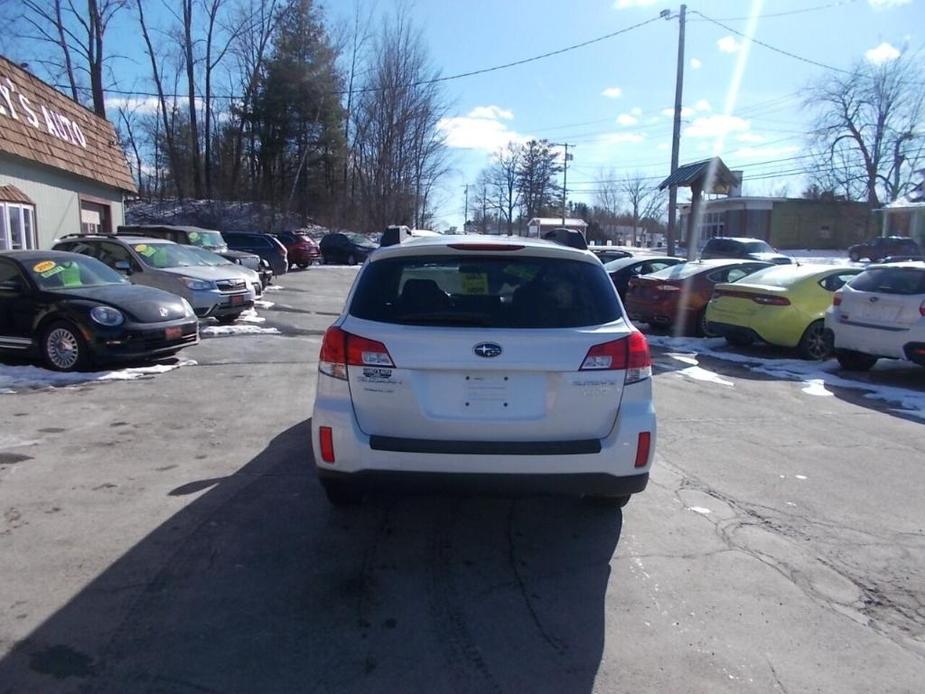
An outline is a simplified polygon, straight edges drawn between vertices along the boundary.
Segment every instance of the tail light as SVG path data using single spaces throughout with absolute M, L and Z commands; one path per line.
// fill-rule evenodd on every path
M 625 384 L 635 383 L 651 376 L 651 358 L 648 344 L 644 334 L 634 330 L 628 337 L 593 346 L 589 350 L 580 368 L 581 371 L 604 370 L 626 370 Z
M 752 297 L 752 300 L 756 303 L 764 305 L 785 306 L 791 305 L 790 300 L 785 297 L 780 296 L 757 294 Z
M 919 312 L 921 316 L 925 317 L 925 301 L 923 301 L 919 308 Z
M 842 302 L 842 295 L 839 291 L 833 294 L 832 305 L 835 306 L 840 306 Z M 925 304 L 922 305 L 925 306 Z
M 634 466 L 636 468 L 644 467 L 648 461 L 651 444 L 651 432 L 639 432 L 638 439 L 637 448 Z
M 320 451 L 322 460 L 327 463 L 335 463 L 335 458 L 333 440 L 333 431 L 331 427 L 321 426 L 319 429 L 319 435 Z
M 350 334 L 336 326 L 332 326 L 326 331 L 323 339 L 319 361 L 319 370 L 323 373 L 338 379 L 347 380 L 347 366 L 360 366 L 395 367 L 391 357 L 385 345 L 381 342 Z

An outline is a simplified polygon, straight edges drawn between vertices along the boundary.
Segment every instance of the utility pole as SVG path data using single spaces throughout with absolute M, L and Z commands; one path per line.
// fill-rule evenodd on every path
M 463 233 L 466 234 L 468 233 L 468 192 L 469 186 L 467 183 L 465 186 L 465 209 L 464 218 Z
M 576 145 L 571 145 L 567 143 L 549 143 L 553 146 L 559 146 L 564 147 L 563 174 L 562 211 L 562 226 L 566 226 L 567 196 L 567 172 L 568 162 L 572 157 L 568 151 L 569 147 L 573 147 Z
M 675 96 L 671 161 L 671 175 L 674 175 L 678 167 L 680 140 L 681 116 L 683 88 L 685 37 L 686 5 L 682 4 L 680 8 L 679 19 L 679 31 Z M 677 199 L 677 186 L 673 185 L 669 187 L 667 242 L 667 252 L 670 256 L 675 254 L 676 211 Z

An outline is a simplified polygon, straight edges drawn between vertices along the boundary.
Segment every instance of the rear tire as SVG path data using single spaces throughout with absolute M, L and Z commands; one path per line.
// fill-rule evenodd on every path
M 217 322 L 222 325 L 228 325 L 233 323 L 240 317 L 241 313 L 240 312 L 216 317 Z
M 49 368 L 56 371 L 65 372 L 83 371 L 90 368 L 92 361 L 88 346 L 79 330 L 71 323 L 64 321 L 55 321 L 43 333 L 41 344 L 41 351 L 44 361 Z
M 876 363 L 879 359 L 874 356 L 849 350 L 836 350 L 835 355 L 841 367 L 846 370 L 855 371 L 869 371 Z
M 337 507 L 352 506 L 358 505 L 362 502 L 364 495 L 363 491 L 353 484 L 349 482 L 341 480 L 325 480 L 321 482 L 327 498 L 332 505 Z
M 701 337 L 717 337 L 717 335 L 708 330 L 706 316 L 706 310 L 703 310 L 698 314 L 695 329 L 696 336 Z
M 347 265 L 351 266 L 355 266 L 357 264 L 357 260 L 354 254 L 350 254 L 347 258 Z
M 823 320 L 816 320 L 808 326 L 801 339 L 798 346 L 799 355 L 804 359 L 814 361 L 820 361 L 826 359 L 831 355 L 833 347 L 832 342 L 831 333 L 825 329 L 825 325 Z
M 851 251 L 849 254 L 849 259 L 853 262 L 859 262 L 860 260 L 860 256 L 859 252 L 855 251 Z
M 297 264 L 299 268 L 299 269 L 304 270 L 308 268 L 310 264 L 311 263 L 299 263 Z
M 620 496 L 609 496 L 587 495 L 583 498 L 586 502 L 594 506 L 612 508 L 622 508 L 626 506 L 630 499 L 630 495 Z

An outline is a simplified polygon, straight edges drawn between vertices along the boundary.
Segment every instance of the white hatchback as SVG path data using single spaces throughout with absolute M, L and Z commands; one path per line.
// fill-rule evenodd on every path
M 527 491 L 587 495 L 621 505 L 646 486 L 655 446 L 656 421 L 652 398 L 650 353 L 645 337 L 630 324 L 607 272 L 593 254 L 544 241 L 476 236 L 446 236 L 416 239 L 375 251 L 356 277 L 342 314 L 324 335 L 312 424 L 313 449 L 318 475 L 332 504 L 358 502 L 368 488 L 395 480 L 492 489 L 517 493 Z
M 833 304 L 826 313 L 826 326 L 833 334 L 835 353 L 842 367 L 852 370 L 866 370 L 871 368 L 879 358 L 907 359 L 925 366 L 925 262 L 903 262 L 870 266 L 833 295 Z

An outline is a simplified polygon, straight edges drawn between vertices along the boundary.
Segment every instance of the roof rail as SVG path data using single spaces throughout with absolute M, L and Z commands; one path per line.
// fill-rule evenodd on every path
M 117 234 L 111 232 L 107 233 L 106 232 L 88 233 L 76 232 L 78 233 L 70 233 L 60 236 L 55 240 L 60 240 L 76 238 L 95 237 L 112 237 Z

